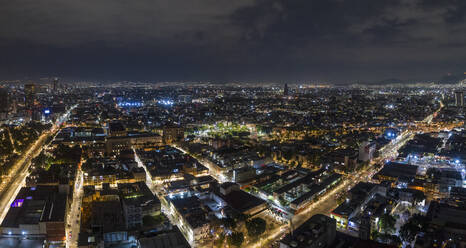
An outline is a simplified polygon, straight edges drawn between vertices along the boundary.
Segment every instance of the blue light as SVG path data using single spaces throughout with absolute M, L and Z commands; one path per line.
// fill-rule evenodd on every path
M 460 160 L 456 159 L 455 162 L 457 164 L 461 163 L 460 162 Z
M 143 106 L 143 103 L 141 102 L 128 102 L 124 101 L 126 102 L 119 102 L 117 105 L 120 107 L 139 107 Z
M 159 100 L 158 103 L 166 106 L 170 106 L 174 104 L 174 101 L 173 100 L 163 99 L 161 100 Z
M 45 109 L 44 112 L 44 114 L 48 115 L 49 114 L 52 112 L 48 109 Z

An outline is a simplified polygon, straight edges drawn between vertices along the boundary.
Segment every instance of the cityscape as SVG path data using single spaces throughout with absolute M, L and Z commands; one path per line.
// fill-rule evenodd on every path
M 0 5 L 0 248 L 466 248 L 466 0 L 455 0 L 168 0 L 119 1 L 115 0 L 2 1 Z
M 49 83 L 6 83 L 0 90 L 2 98 L 1 159 L 1 247 L 281 247 L 462 247 L 465 243 L 466 209 L 464 91 L 461 84 L 444 87 L 339 87 L 324 85 L 245 86 L 240 84 L 220 85 L 207 83 L 166 85 L 133 83 L 97 84 L 67 84 L 54 77 Z

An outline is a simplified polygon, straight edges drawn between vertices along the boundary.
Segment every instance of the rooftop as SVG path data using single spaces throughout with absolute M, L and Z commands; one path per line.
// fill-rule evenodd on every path
M 57 186 L 39 186 L 35 187 L 23 187 L 18 194 L 11 206 L 1 225 L 3 227 L 17 227 L 21 224 L 37 224 L 40 222 L 57 222 L 64 221 L 66 205 L 66 200 L 67 196 L 66 193 L 60 193 Z

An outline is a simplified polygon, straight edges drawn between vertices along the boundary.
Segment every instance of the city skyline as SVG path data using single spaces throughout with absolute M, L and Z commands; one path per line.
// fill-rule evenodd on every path
M 466 0 L 137 0 L 79 0 L 3 1 L 0 11 L 0 248 L 343 248 L 398 248 L 466 248 Z

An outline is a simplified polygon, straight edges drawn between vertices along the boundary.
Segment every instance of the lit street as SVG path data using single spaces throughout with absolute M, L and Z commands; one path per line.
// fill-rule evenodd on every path
M 13 173 L 5 179 L 7 180 L 2 183 L 3 188 L 0 193 L 0 209 L 2 209 L 0 216 L 0 224 L 4 218 L 10 207 L 11 202 L 12 202 L 16 195 L 24 184 L 24 181 L 28 174 L 28 169 L 31 164 L 32 159 L 41 153 L 45 146 L 45 141 L 51 136 L 56 134 L 62 124 L 66 119 L 72 109 L 76 107 L 76 105 L 61 117 L 57 119 L 57 123 L 55 123 L 50 131 L 44 132 L 16 162 L 13 168 Z

